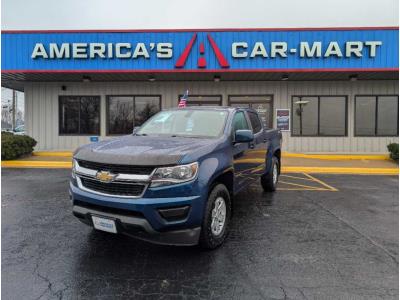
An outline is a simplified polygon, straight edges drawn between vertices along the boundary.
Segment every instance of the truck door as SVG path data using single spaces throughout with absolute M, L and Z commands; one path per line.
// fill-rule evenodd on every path
M 248 160 L 250 159 L 249 153 L 250 147 L 250 143 L 233 143 L 233 162 L 234 166 L 235 186 L 236 186 L 235 190 L 239 190 L 247 184 L 251 179 L 251 164 Z M 234 114 L 232 125 L 232 138 L 233 142 L 236 130 L 245 129 L 251 129 L 249 125 L 244 111 L 239 111 Z
M 255 111 L 246 111 L 247 115 L 251 125 L 254 136 L 254 142 L 250 143 L 249 150 L 249 156 L 252 158 L 248 161 L 251 163 L 251 170 L 250 174 L 253 180 L 260 178 L 258 177 L 263 174 L 265 169 L 265 162 L 267 151 L 267 141 L 265 132 L 259 116 Z

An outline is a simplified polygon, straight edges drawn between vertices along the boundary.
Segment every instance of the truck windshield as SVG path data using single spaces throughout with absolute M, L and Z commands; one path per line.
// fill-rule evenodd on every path
M 164 111 L 160 112 L 147 121 L 136 133 L 138 135 L 163 135 L 176 136 L 199 137 L 205 137 L 214 138 L 219 136 L 222 134 L 227 116 L 227 111 L 197 110 L 189 110 L 183 109 L 179 110 Z

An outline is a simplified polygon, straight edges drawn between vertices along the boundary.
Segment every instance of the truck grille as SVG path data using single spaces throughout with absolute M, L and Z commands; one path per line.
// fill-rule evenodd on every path
M 145 185 L 141 184 L 129 183 L 116 183 L 118 182 L 105 183 L 95 180 L 90 179 L 88 178 L 80 177 L 83 186 L 88 189 L 94 191 L 115 196 L 139 196 L 144 192 Z
M 150 175 L 153 171 L 155 167 L 149 166 L 136 166 L 124 165 L 110 164 L 106 164 L 88 161 L 80 160 L 78 160 L 78 162 L 79 166 L 90 169 L 95 170 L 99 170 L 108 171 L 115 174 L 121 173 L 124 174 Z

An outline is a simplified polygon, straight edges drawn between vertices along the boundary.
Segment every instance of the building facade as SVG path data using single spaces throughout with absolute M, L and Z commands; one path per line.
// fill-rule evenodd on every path
M 185 91 L 189 91 L 188 105 L 250 106 L 258 111 L 266 127 L 282 129 L 285 151 L 299 152 L 380 153 L 386 152 L 386 144 L 398 141 L 399 84 L 398 79 L 398 28 L 253 29 L 153 31 L 109 31 L 23 32 L 3 31 L 2 36 L 2 86 L 25 91 L 25 121 L 27 133 L 38 141 L 37 150 L 73 150 L 80 145 L 129 133 L 159 110 L 177 106 L 180 97 Z

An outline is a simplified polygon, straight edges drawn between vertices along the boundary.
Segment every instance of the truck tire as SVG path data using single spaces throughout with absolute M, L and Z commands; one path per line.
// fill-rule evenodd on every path
M 227 235 L 231 216 L 231 203 L 229 191 L 227 189 L 224 184 L 218 184 L 214 186 L 209 195 L 205 210 L 205 213 L 202 226 L 199 243 L 202 248 L 209 249 L 214 249 L 220 246 L 224 241 Z
M 265 174 L 261 176 L 261 179 L 260 179 L 262 187 L 263 187 L 264 191 L 268 192 L 272 192 L 276 191 L 276 189 L 278 182 L 280 170 L 279 166 L 279 162 L 277 158 L 278 157 L 273 156 L 270 170 Z

